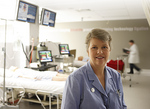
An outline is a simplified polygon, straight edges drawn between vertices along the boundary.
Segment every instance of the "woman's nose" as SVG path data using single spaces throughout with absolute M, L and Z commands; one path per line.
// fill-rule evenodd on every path
M 97 52 L 97 54 L 103 53 L 102 49 L 98 49 Z

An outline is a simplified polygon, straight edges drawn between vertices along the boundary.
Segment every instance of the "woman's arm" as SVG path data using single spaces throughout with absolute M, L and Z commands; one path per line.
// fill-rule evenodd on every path
M 81 91 L 80 88 L 81 90 L 79 82 L 77 79 L 78 78 L 76 78 L 72 75 L 70 75 L 67 80 L 66 83 L 63 93 L 62 102 L 61 109 L 79 109 L 80 101 L 80 93 Z
M 122 83 L 121 76 L 119 74 L 119 86 L 121 94 L 121 98 L 123 109 L 127 109 L 127 107 L 124 100 L 124 96 Z

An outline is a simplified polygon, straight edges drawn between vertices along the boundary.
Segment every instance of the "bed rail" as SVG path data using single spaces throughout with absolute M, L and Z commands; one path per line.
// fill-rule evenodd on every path
M 39 96 L 38 97 L 38 93 L 47 93 L 49 97 L 49 109 L 51 109 L 51 98 L 54 94 L 57 98 L 57 109 L 59 109 L 59 95 L 61 95 L 57 93 L 53 93 L 48 91 L 37 90 L 35 93 L 36 96 L 39 101 L 44 109 L 46 109 Z

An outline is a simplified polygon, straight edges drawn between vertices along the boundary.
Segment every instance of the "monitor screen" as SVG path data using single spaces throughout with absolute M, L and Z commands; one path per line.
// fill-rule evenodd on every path
M 59 44 L 59 50 L 61 55 L 66 54 L 70 55 L 69 54 L 70 52 L 69 51 L 69 45 L 67 44 Z
M 51 50 L 45 50 L 41 51 L 38 51 L 39 57 L 39 61 L 42 63 L 52 62 L 53 61 L 52 57 L 52 53 Z
M 36 18 L 37 6 L 33 5 L 23 1 L 19 1 L 19 4 L 17 16 L 17 20 L 22 21 L 28 22 L 31 23 L 35 23 Z
M 42 17 L 41 15 L 41 21 L 42 25 L 53 27 L 55 26 L 56 13 L 52 11 L 46 9 L 42 9 L 42 15 L 41 13 Z

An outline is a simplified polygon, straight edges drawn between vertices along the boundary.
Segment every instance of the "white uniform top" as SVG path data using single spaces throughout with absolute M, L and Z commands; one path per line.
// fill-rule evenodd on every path
M 130 47 L 129 60 L 128 58 L 128 63 L 139 63 L 140 62 L 139 57 L 138 46 L 137 48 L 136 44 L 134 44 Z

